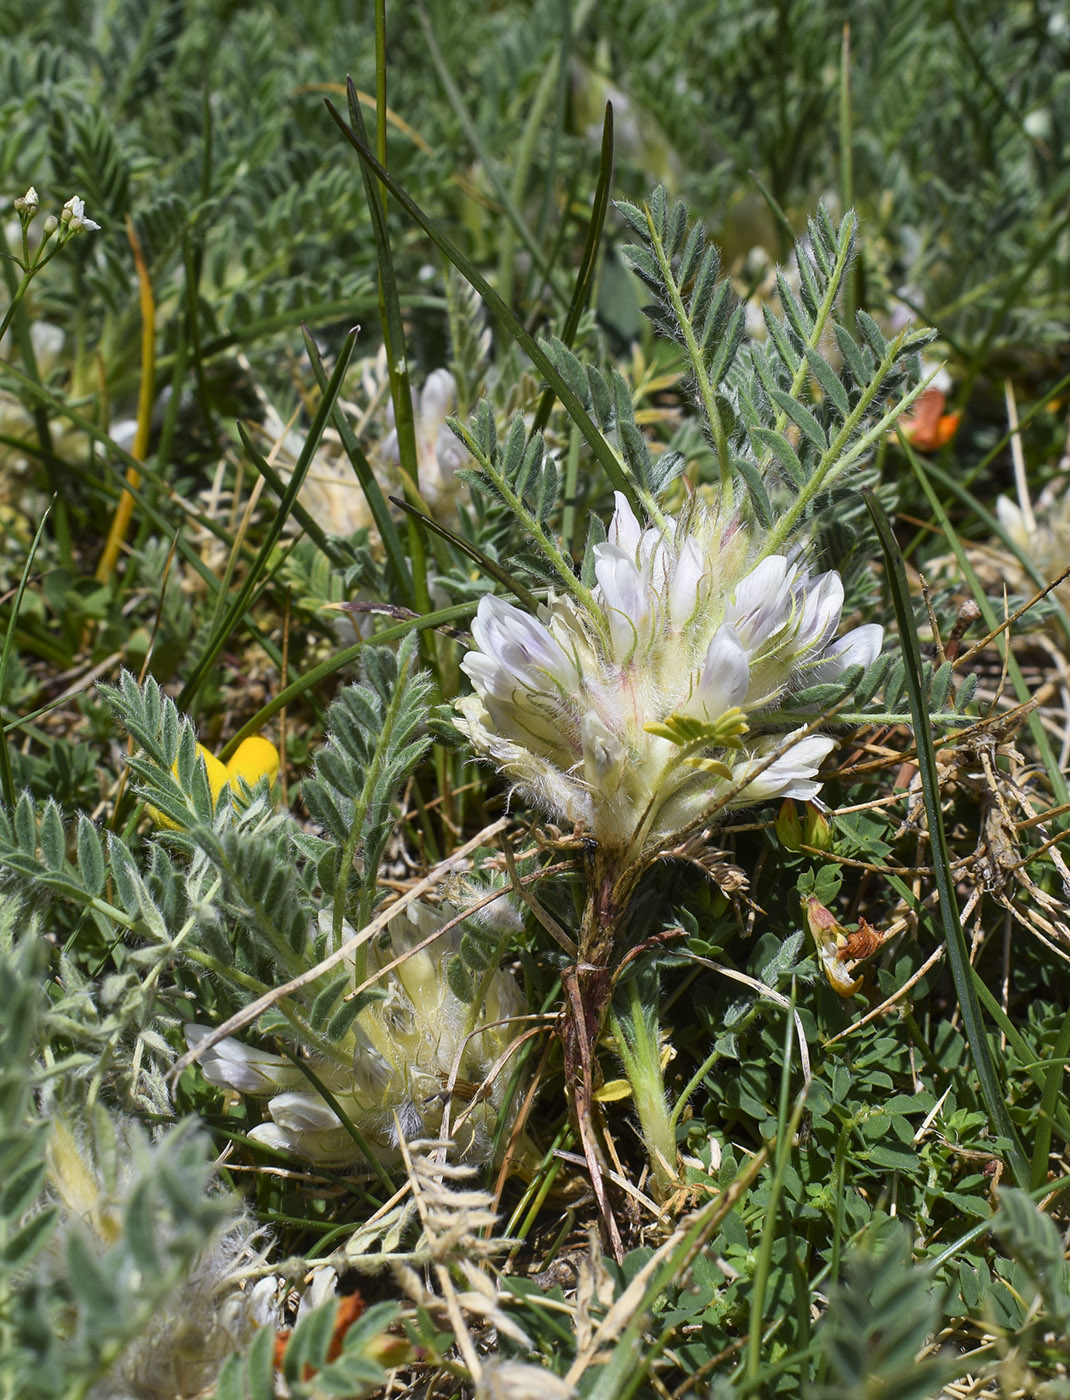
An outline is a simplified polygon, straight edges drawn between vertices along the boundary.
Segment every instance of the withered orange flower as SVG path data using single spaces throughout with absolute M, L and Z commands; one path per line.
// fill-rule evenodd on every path
M 932 452 L 946 445 L 954 437 L 962 416 L 960 412 L 945 413 L 946 396 L 943 390 L 931 386 L 922 392 L 914 403 L 912 415 L 900 421 L 899 426 L 905 438 L 917 451 Z
M 807 926 L 814 942 L 822 968 L 835 991 L 845 998 L 854 995 L 862 985 L 862 978 L 853 976 L 857 963 L 872 955 L 885 942 L 885 935 L 876 929 L 864 918 L 860 919 L 858 929 L 851 932 L 838 922 L 834 914 L 812 894 L 802 900 Z
M 326 1356 L 327 1362 L 333 1362 L 341 1353 L 344 1338 L 348 1330 L 362 1315 L 365 1305 L 359 1291 L 338 1298 L 334 1327 Z M 276 1332 L 274 1351 L 274 1369 L 281 1371 L 292 1330 L 284 1327 Z M 316 1374 L 316 1368 L 306 1362 L 301 1379 L 307 1381 Z
M 883 944 L 885 936 L 877 930 L 864 917 L 859 919 L 859 928 L 855 931 L 848 931 L 845 944 L 838 950 L 837 955 L 841 961 L 853 961 L 865 959 L 874 953 Z

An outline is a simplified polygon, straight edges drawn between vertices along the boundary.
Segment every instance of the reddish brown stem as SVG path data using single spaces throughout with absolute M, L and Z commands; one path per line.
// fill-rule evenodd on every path
M 611 1249 L 619 1262 L 623 1257 L 623 1247 L 605 1188 L 604 1165 L 595 1122 L 595 1048 L 608 1012 L 612 995 L 613 973 L 626 898 L 622 897 L 627 878 L 622 877 L 612 854 L 596 848 L 588 860 L 588 895 L 580 936 L 577 963 L 565 971 L 562 978 L 566 999 L 563 1039 L 566 1082 L 570 1095 L 572 1112 Z

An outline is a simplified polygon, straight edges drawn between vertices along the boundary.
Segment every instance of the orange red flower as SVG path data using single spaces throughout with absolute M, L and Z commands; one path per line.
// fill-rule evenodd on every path
M 945 413 L 946 393 L 941 389 L 931 385 L 914 400 L 913 413 L 900 421 L 899 427 L 907 441 L 917 450 L 923 452 L 936 451 L 952 440 L 958 428 L 962 416 L 961 412 Z

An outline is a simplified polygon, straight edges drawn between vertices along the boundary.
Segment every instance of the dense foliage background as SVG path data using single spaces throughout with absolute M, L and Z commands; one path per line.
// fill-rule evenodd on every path
M 0 215 L 5 223 L 0 350 L 0 976 L 6 989 L 0 1077 L 0 1394 L 15 1396 L 591 1396 L 1064 1396 L 1070 1300 L 1066 1222 L 1070 697 L 1070 363 L 1070 16 L 1052 3 L 542 3 L 395 5 L 9 2 L 0 15 Z M 582 1070 L 573 965 L 588 933 L 596 861 L 582 832 L 485 763 L 454 721 L 478 600 L 495 591 L 526 611 L 594 586 L 594 562 L 618 500 L 686 522 L 728 492 L 742 520 L 809 562 L 844 579 L 843 625 L 884 625 L 884 657 L 861 675 L 791 693 L 786 710 L 839 739 L 822 770 L 824 806 L 788 798 L 721 810 L 703 843 L 658 851 L 619 914 L 613 979 Z M 73 195 L 96 229 L 43 232 Z M 231 1038 L 179 1063 L 201 1031 L 227 1023 Z M 469 906 L 506 886 L 509 912 L 478 916 Z

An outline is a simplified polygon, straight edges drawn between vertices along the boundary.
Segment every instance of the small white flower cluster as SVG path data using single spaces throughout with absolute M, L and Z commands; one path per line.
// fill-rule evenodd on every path
M 770 759 L 786 738 L 775 730 L 778 709 L 794 690 L 840 677 L 850 666 L 871 664 L 882 647 L 882 628 L 868 624 L 835 641 L 845 593 L 836 571 L 810 577 L 798 560 L 775 553 L 759 559 L 760 542 L 729 505 L 694 502 L 686 518 L 643 528 L 620 493 L 606 542 L 595 546 L 593 613 L 570 597 L 552 597 L 536 618 L 495 596 L 482 598 L 472 629 L 475 647 L 461 662 L 476 691 L 460 701 L 458 725 L 480 753 L 496 761 L 527 797 L 559 818 L 580 825 L 601 844 L 634 854 L 663 845 L 722 803 L 737 807 L 776 797 L 813 798 L 819 790 L 817 770 L 835 743 L 830 737 L 804 736 Z M 676 737 L 689 732 L 706 738 L 692 747 Z
M 404 909 L 389 925 L 387 941 L 369 947 L 368 975 L 406 953 L 403 961 L 377 984 L 387 995 L 362 1010 L 340 1041 L 346 1064 L 318 1062 L 310 1066 L 384 1166 L 400 1162 L 399 1133 L 407 1140 L 438 1136 L 450 1084 L 456 1084 L 453 1134 L 459 1155 L 473 1160 L 487 1160 L 509 1075 L 500 1075 L 464 1115 L 465 1099 L 473 1095 L 512 1039 L 511 1026 L 498 1024 L 523 1010 L 521 991 L 509 973 L 498 970 L 489 975 L 479 1007 L 469 1007 L 457 997 L 447 981 L 447 965 L 459 942 L 458 929 L 447 933 L 430 948 L 410 952 L 456 912 L 448 904 L 435 909 L 423 904 Z M 361 1153 L 345 1125 L 293 1061 L 251 1048 L 230 1036 L 208 1050 L 199 1061 L 208 1081 L 255 1097 L 266 1097 L 271 1121 L 255 1127 L 250 1135 L 255 1141 L 328 1165 L 357 1161 Z M 194 1047 L 209 1034 L 208 1026 L 186 1025 L 187 1043 Z M 324 932 L 330 931 L 329 913 L 320 919 Z
M 14 210 L 27 222 L 35 217 L 39 209 L 39 197 L 35 188 L 31 185 L 25 195 L 14 199 Z
M 51 215 L 46 218 L 43 228 L 45 238 L 51 237 L 58 229 L 62 229 L 65 237 L 72 237 L 81 233 L 99 230 L 101 225 L 85 216 L 84 200 L 78 196 L 72 196 L 64 205 L 59 217 Z M 25 230 L 40 210 L 40 200 L 36 187 L 30 186 L 24 195 L 13 199 L 13 207 Z
M 84 202 L 79 196 L 74 196 L 64 204 L 60 217 L 60 223 L 66 227 L 70 236 L 74 236 L 80 233 L 99 230 L 102 225 L 85 217 Z

